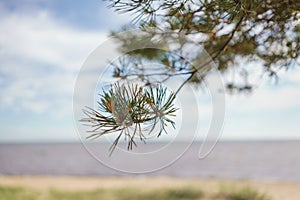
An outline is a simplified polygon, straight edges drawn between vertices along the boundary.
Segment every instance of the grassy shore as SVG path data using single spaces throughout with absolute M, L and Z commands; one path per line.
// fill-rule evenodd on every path
M 300 200 L 300 183 L 256 181 L 238 181 L 230 180 L 174 178 L 160 177 L 123 177 L 125 178 L 115 177 L 104 178 L 96 177 L 64 177 L 60 176 L 56 177 L 46 176 L 0 176 L 0 199 L 11 200 L 52 200 L 56 199 L 69 200 L 91 200 L 95 199 L 114 200 L 194 200 L 272 200 Z

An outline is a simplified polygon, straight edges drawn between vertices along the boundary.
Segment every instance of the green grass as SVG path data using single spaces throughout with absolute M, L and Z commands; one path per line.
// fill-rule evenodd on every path
M 226 190 L 220 190 L 217 194 L 212 197 L 199 189 L 200 188 L 190 187 L 167 188 L 155 189 L 133 188 L 127 187 L 122 188 L 104 189 L 99 189 L 83 191 L 72 191 L 52 189 L 43 191 L 36 191 L 32 189 L 17 187 L 0 186 L 0 200 L 200 200 L 205 198 L 205 200 L 211 199 L 212 200 L 271 200 L 266 195 L 262 194 L 255 190 L 251 188 L 247 188 Z
M 197 200 L 202 198 L 203 193 L 199 190 L 187 188 L 169 189 L 164 189 L 144 191 L 139 188 L 134 189 L 132 188 L 123 188 L 121 189 L 112 189 L 106 190 L 100 189 L 91 191 L 75 192 L 68 192 L 56 190 L 51 190 L 48 196 L 50 200 L 54 199 L 67 200 L 87 200 L 94 199 L 129 200 Z
M 132 190 L 129 192 L 124 190 L 120 192 L 120 196 L 119 200 L 141 200 L 139 199 L 146 200 L 197 200 L 202 198 L 203 194 L 200 190 L 198 190 L 190 188 L 178 188 L 176 189 L 163 189 L 155 190 L 144 192 L 136 192 L 139 191 Z
M 19 187 L 14 187 L 0 186 L 0 200 L 33 200 L 37 199 L 37 193 L 33 191 L 26 190 L 25 188 Z
M 224 189 L 217 195 L 217 199 L 220 200 L 270 200 L 272 199 L 265 194 L 261 193 L 254 189 L 249 187 L 242 187 L 244 188 L 235 189 L 237 188 Z

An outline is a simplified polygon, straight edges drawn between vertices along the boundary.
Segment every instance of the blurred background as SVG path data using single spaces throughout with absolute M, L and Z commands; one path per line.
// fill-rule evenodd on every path
M 108 38 L 110 31 L 120 29 L 122 25 L 130 23 L 131 16 L 127 14 L 117 14 L 108 8 L 106 2 L 95 0 L 86 1 L 72 0 L 25 0 L 21 2 L 16 0 L 7 1 L 3 0 L 0 3 L 0 146 L 0 174 L 98 174 L 103 175 L 118 174 L 118 172 L 107 168 L 98 163 L 78 145 L 74 144 L 79 142 L 79 138 L 76 132 L 72 108 L 72 96 L 77 75 L 85 60 L 93 50 Z M 296 168 L 300 168 L 299 154 L 300 122 L 300 68 L 293 68 L 287 72 L 281 71 L 278 85 L 266 78 L 258 86 L 252 94 L 226 95 L 226 117 L 220 143 L 209 158 L 207 162 L 203 161 L 190 167 L 194 169 L 191 173 L 179 172 L 184 160 L 172 169 L 161 173 L 170 175 L 191 176 L 195 175 L 219 177 L 244 178 L 265 176 L 265 178 L 300 179 L 300 175 Z M 204 101 L 202 105 L 203 111 L 201 116 L 204 123 L 208 123 L 210 104 Z M 69 170 L 70 166 L 77 162 L 79 157 L 88 164 L 79 166 Z M 193 157 L 187 155 L 186 159 L 196 158 L 198 148 L 194 146 Z M 282 166 L 282 173 L 267 171 L 278 169 L 278 165 Z M 246 163 L 247 168 L 243 171 L 235 170 Z M 55 151 L 46 148 L 51 144 L 56 144 Z M 28 164 L 27 155 L 31 155 L 32 163 Z M 64 163 L 65 167 L 57 168 L 57 163 Z M 268 166 L 266 159 L 271 160 Z M 252 159 L 259 159 L 255 163 Z
M 1 89 L 0 106 L 0 143 L 47 142 L 73 142 L 78 140 L 74 127 L 72 107 L 72 98 L 75 80 L 82 64 L 92 51 L 106 40 L 111 30 L 119 30 L 121 26 L 130 23 L 131 16 L 123 14 L 117 14 L 107 7 L 106 2 L 95 0 L 84 2 L 77 0 L 73 1 L 43 0 L 25 0 L 21 2 L 13 0 L 11 1 L 0 1 L 0 65 L 0 85 Z M 298 121 L 300 117 L 300 90 L 299 68 L 295 68 L 286 73 L 282 71 L 278 84 L 267 79 L 250 95 L 227 95 L 227 114 L 222 139 L 239 140 L 247 139 L 256 140 L 275 139 L 289 140 L 300 139 L 299 129 L 300 125 Z M 208 108 L 203 105 L 204 113 Z

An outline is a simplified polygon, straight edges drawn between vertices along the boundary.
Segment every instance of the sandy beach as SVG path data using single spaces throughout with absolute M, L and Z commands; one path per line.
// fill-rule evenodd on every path
M 70 191 L 87 191 L 95 189 L 112 189 L 128 187 L 137 188 L 141 188 L 144 190 L 150 190 L 162 188 L 198 187 L 208 195 L 208 196 L 217 193 L 222 188 L 230 187 L 234 188 L 249 187 L 253 188 L 259 192 L 267 194 L 273 200 L 300 200 L 300 182 L 255 181 L 239 180 L 226 180 L 191 178 L 152 177 L 145 177 L 141 176 L 131 177 L 88 177 L 54 176 L 0 176 L 0 186 L 19 186 L 39 191 L 43 191 L 51 189 L 54 189 Z

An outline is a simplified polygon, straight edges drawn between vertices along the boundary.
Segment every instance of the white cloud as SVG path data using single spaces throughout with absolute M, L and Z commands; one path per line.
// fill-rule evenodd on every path
M 299 64 L 297 65 L 286 71 L 287 70 L 281 70 L 279 73 L 279 81 L 284 83 L 291 83 L 296 85 L 300 85 L 300 75 L 299 77 L 300 71 Z
M 249 113 L 267 111 L 279 111 L 296 108 L 300 108 L 300 78 L 300 69 L 293 69 L 285 73 L 280 73 L 280 80 L 277 85 L 273 83 L 268 83 L 268 81 L 264 81 L 258 88 L 254 90 L 252 94 L 244 95 L 228 96 L 228 108 L 236 112 L 248 114 Z
M 227 116 L 225 123 L 223 138 L 230 139 L 287 139 L 300 138 L 299 132 L 300 124 L 296 122 L 300 116 L 300 91 L 300 69 L 293 69 L 280 75 L 280 82 L 276 85 L 269 83 L 266 81 L 259 86 L 252 94 L 246 95 L 240 95 L 228 96 L 227 101 Z
M 32 16 L 21 16 L 13 14 L 6 16 L 0 20 L 1 25 L 0 42 L 1 46 L 6 50 L 2 54 L 2 56 L 20 59 L 34 63 L 40 64 L 44 64 L 70 70 L 78 69 L 78 64 L 83 62 L 83 55 L 86 55 L 101 42 L 106 38 L 104 33 L 88 32 L 71 29 L 62 24 L 58 24 L 50 18 L 46 11 L 44 11 Z
M 72 94 L 76 76 L 82 64 L 92 50 L 100 44 L 106 39 L 106 34 L 101 32 L 88 32 L 81 30 L 72 29 L 64 24 L 60 24 L 51 18 L 46 11 L 41 11 L 30 15 L 6 13 L 1 15 L 0 22 L 0 62 L 1 60 L 0 72 L 1 80 L 0 85 L 1 89 L 0 100 L 0 104 L 2 108 L 11 109 L 26 109 L 38 113 L 42 113 L 52 109 L 56 114 L 58 110 L 66 110 L 67 114 L 71 112 L 72 100 Z
M 299 91 L 300 87 L 297 87 L 282 87 L 276 90 L 266 89 L 259 89 L 252 94 L 251 95 L 235 97 L 229 97 L 228 104 L 228 108 L 234 110 L 234 112 L 245 113 L 243 114 L 267 111 L 283 110 L 300 107 L 300 101 L 299 103 L 300 95 Z

